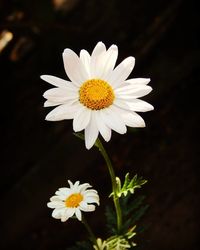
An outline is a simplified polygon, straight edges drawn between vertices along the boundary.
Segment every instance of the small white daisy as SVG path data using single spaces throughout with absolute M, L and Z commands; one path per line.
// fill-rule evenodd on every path
M 52 213 L 52 217 L 56 219 L 61 219 L 62 222 L 64 222 L 74 215 L 81 221 L 82 219 L 82 215 L 81 211 L 87 212 L 91 212 L 95 210 L 95 205 L 92 203 L 97 203 L 95 204 L 99 205 L 99 196 L 96 190 L 92 189 L 87 189 L 91 187 L 91 185 L 87 183 L 86 183 L 79 185 L 80 181 L 77 181 L 73 184 L 72 182 L 68 180 L 70 187 L 59 188 L 58 191 L 55 192 L 55 196 L 51 197 L 49 203 L 47 203 L 47 206 L 54 209 Z
M 123 135 L 127 130 L 126 126 L 135 127 L 144 127 L 146 122 L 135 112 L 144 112 L 153 110 L 153 106 L 139 98 L 148 94 L 152 89 L 148 84 L 151 79 L 143 78 L 127 79 L 132 71 L 135 64 L 135 57 L 129 57 L 124 60 L 114 69 L 118 55 L 118 46 L 112 45 L 107 51 L 104 43 L 98 42 L 91 55 L 85 50 L 80 50 L 80 58 L 76 53 L 69 49 L 65 49 L 63 53 L 64 66 L 66 73 L 71 81 L 67 81 L 51 75 L 42 75 L 41 78 L 56 87 L 45 92 L 44 96 L 47 100 L 44 105 L 45 107 L 54 106 L 59 106 L 54 109 L 46 116 L 46 120 L 53 121 L 57 121 L 67 119 L 73 119 L 73 130 L 77 132 L 85 130 L 85 138 L 86 148 L 90 149 L 94 144 L 100 132 L 105 141 L 109 141 L 111 137 L 111 129 Z

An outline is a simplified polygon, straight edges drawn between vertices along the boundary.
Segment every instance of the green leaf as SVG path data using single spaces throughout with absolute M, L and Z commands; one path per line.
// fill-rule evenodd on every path
M 107 206 L 105 210 L 106 221 L 106 225 L 109 233 L 114 234 L 118 233 L 117 232 L 117 227 L 116 212 L 109 206 Z
M 122 212 L 123 221 L 122 232 L 126 232 L 130 228 L 137 223 L 140 218 L 144 215 L 149 206 L 150 205 L 143 204 L 145 197 L 146 196 L 140 195 L 133 199 L 133 196 L 129 193 L 126 197 L 124 196 L 120 199 L 120 203 Z M 136 228 L 138 233 L 144 230 L 144 226 L 140 226 Z
M 131 228 L 124 234 L 122 235 L 116 235 L 112 236 L 106 240 L 106 244 L 107 248 L 105 249 L 112 250 L 122 250 L 129 249 L 137 245 L 132 241 L 132 238 L 136 235 L 135 228 L 137 226 L 135 226 Z
M 141 188 L 141 186 L 145 184 L 147 181 L 148 180 L 144 180 L 143 177 L 138 177 L 137 174 L 131 179 L 130 180 L 129 173 L 127 173 L 125 177 L 124 183 L 122 187 L 121 182 L 121 181 L 117 176 L 116 178 L 117 188 L 116 192 L 118 197 L 121 197 L 122 195 L 127 196 L 128 192 L 129 193 L 133 194 L 134 193 L 136 188 Z M 114 193 L 110 194 L 113 195 L 113 194 Z

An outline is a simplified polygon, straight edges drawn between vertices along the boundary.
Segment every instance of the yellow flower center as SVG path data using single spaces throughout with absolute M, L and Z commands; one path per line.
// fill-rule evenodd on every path
M 115 96 L 112 88 L 106 81 L 98 79 L 92 79 L 83 83 L 79 91 L 79 101 L 85 106 L 93 110 L 98 110 L 103 109 L 108 107 L 113 103 Z
M 67 207 L 72 207 L 70 208 L 78 207 L 80 202 L 83 200 L 83 196 L 79 193 L 77 193 L 70 195 L 65 201 L 66 208 Z

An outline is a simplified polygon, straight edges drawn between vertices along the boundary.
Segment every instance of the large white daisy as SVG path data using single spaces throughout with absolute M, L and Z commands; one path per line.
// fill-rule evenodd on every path
M 64 222 L 74 215 L 81 221 L 82 219 L 82 215 L 81 211 L 87 212 L 91 212 L 95 210 L 95 206 L 94 203 L 98 204 L 99 206 L 99 196 L 96 190 L 92 189 L 87 189 L 91 187 L 91 185 L 87 183 L 86 183 L 79 185 L 80 181 L 76 181 L 75 184 L 68 180 L 70 187 L 59 188 L 58 191 L 55 192 L 55 196 L 51 197 L 49 203 L 47 203 L 47 206 L 54 209 L 52 213 L 52 217 L 56 219 L 61 219 L 62 222 Z
M 86 148 L 90 149 L 94 144 L 100 132 L 105 141 L 109 141 L 111 137 L 111 129 L 123 135 L 127 130 L 126 126 L 135 127 L 144 127 L 146 122 L 135 112 L 144 112 L 153 110 L 153 106 L 139 98 L 148 94 L 153 89 L 147 85 L 151 80 L 147 78 L 141 78 L 127 79 L 133 69 L 135 62 L 134 57 L 129 57 L 124 60 L 116 67 L 115 66 L 118 55 L 118 46 L 112 45 L 107 51 L 105 46 L 102 42 L 98 42 L 91 55 L 85 50 L 80 50 L 80 58 L 76 53 L 69 49 L 65 49 L 63 53 L 64 68 L 70 81 L 64 80 L 54 76 L 48 75 L 42 75 L 41 78 L 56 87 L 45 92 L 44 97 L 48 100 L 44 103 L 44 107 L 59 106 L 54 109 L 46 116 L 46 120 L 53 121 L 57 121 L 67 119 L 73 119 L 73 130 L 77 132 L 85 130 L 85 140 Z

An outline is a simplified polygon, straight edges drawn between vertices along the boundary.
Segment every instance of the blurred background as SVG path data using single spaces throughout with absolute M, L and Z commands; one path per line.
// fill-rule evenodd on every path
M 137 236 L 136 241 L 142 250 L 199 250 L 199 175 L 197 134 L 199 129 L 199 107 L 198 102 L 200 70 L 199 61 L 200 56 L 199 43 L 199 13 L 196 1 L 172 0 L 165 1 L 153 0 L 108 0 L 44 0 L 40 1 L 30 0 L 0 0 L 0 49 L 2 141 L 1 174 L 0 188 L 1 192 L 0 220 L 1 228 L 1 249 L 9 250 L 16 246 L 22 250 L 46 250 L 57 249 L 64 250 L 73 245 L 76 240 L 84 239 L 87 235 L 83 226 L 75 220 L 69 220 L 66 224 L 51 218 L 51 209 L 46 208 L 46 204 L 57 188 L 67 185 L 67 179 L 90 183 L 99 191 L 102 201 L 100 208 L 86 217 L 98 236 L 104 237 L 106 233 L 104 226 L 104 210 L 107 200 L 102 198 L 109 194 L 111 188 L 105 164 L 97 149 L 86 150 L 82 141 L 72 135 L 72 121 L 48 122 L 43 119 L 51 109 L 43 107 L 43 92 L 52 87 L 39 78 L 41 74 L 50 74 L 66 79 L 61 55 L 66 46 L 79 53 L 80 49 L 87 49 L 90 53 L 98 41 L 102 41 L 108 46 L 114 43 L 119 46 L 119 62 L 126 57 L 131 55 L 136 57 L 136 65 L 131 77 L 150 77 L 153 91 L 144 99 L 155 106 L 155 111 L 142 114 L 148 126 L 144 129 L 132 129 L 124 136 L 114 133 L 110 142 L 105 145 L 109 152 L 115 167 L 117 175 L 123 177 L 128 170 L 132 175 L 136 173 L 149 180 L 138 194 L 145 194 L 149 209 L 137 224 L 149 225 L 142 234 Z

